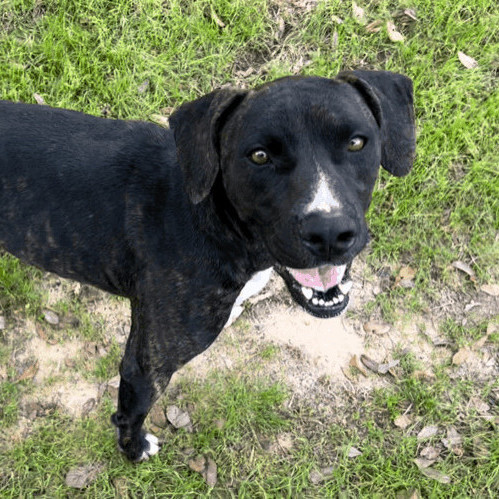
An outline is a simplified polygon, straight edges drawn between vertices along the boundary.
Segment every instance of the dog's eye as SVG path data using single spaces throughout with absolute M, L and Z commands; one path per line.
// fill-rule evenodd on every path
M 353 137 L 350 141 L 348 145 L 348 150 L 351 151 L 359 151 L 364 147 L 365 143 L 365 142 L 364 138 L 360 137 L 356 136 L 358 137 Z
M 267 153 L 263 150 L 261 149 L 256 149 L 258 150 L 254 150 L 250 155 L 250 158 L 252 162 L 258 165 L 263 165 L 269 162 L 269 157 Z

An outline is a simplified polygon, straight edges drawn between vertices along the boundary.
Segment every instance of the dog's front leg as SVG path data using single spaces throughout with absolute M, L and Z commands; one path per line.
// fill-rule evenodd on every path
M 147 459 L 159 451 L 159 440 L 153 435 L 146 433 L 142 427 L 144 421 L 151 407 L 166 387 L 176 367 L 168 361 L 175 352 L 169 352 L 166 344 L 158 344 L 157 337 L 147 320 L 147 312 L 138 300 L 132 300 L 132 323 L 125 353 L 120 366 L 120 381 L 117 412 L 112 416 L 112 420 L 118 431 L 118 445 L 120 449 L 130 460 L 138 462 Z

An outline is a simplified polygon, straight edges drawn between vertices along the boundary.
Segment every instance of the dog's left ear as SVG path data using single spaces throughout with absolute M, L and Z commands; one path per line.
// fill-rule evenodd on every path
M 346 71 L 339 73 L 338 78 L 347 82 L 356 88 L 363 97 L 371 109 L 382 133 L 382 152 L 381 163 L 384 168 L 394 175 L 399 177 L 408 174 L 412 167 L 415 154 L 415 124 L 413 102 L 413 93 L 412 80 L 402 75 L 385 71 Z
M 186 189 L 190 199 L 195 204 L 201 202 L 209 193 L 216 179 L 220 164 L 219 149 L 220 133 L 224 124 L 235 109 L 244 98 L 246 92 L 230 89 L 221 89 L 213 92 L 194 101 L 183 104 L 178 110 L 171 115 L 169 121 L 174 133 L 178 159 L 183 172 Z

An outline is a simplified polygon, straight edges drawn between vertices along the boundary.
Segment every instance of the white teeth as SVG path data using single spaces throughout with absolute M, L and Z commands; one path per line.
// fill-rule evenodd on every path
M 320 299 L 319 301 L 319 305 L 324 306 L 325 302 L 324 300 Z
M 340 302 L 344 301 L 345 297 L 345 296 L 340 294 L 338 297 L 339 302 Z
M 352 282 L 351 280 L 344 283 L 341 283 L 337 286 L 344 295 L 348 294 L 351 289 L 353 285 L 353 280 Z
M 334 304 L 338 304 L 339 303 L 339 299 L 336 297 L 334 297 L 333 300 Z
M 333 305 L 333 301 L 327 301 L 326 304 L 327 307 L 329 307 Z
M 302 293 L 307 300 L 310 300 L 313 296 L 313 290 L 304 286 L 301 289 Z
M 312 302 L 314 305 L 318 305 L 319 304 L 319 300 L 317 298 L 313 298 L 312 301 Z

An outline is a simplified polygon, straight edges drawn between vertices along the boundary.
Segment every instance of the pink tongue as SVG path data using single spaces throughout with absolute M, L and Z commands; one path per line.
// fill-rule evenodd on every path
M 319 291 L 326 291 L 340 283 L 344 275 L 346 269 L 346 265 L 339 266 L 325 265 L 317 268 L 307 269 L 288 269 L 291 274 L 297 282 L 306 287 L 312 288 Z

